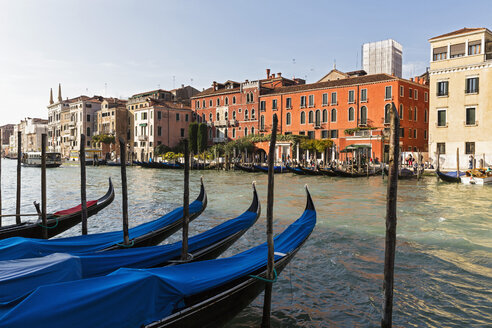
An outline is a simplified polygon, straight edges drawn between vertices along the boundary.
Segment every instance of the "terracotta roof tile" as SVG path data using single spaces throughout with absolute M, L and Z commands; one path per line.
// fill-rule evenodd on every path
M 430 40 L 428 41 L 437 39 L 451 36 L 456 35 L 463 34 L 476 31 L 483 30 L 488 30 L 485 28 L 468 28 L 464 27 L 464 28 L 451 32 L 434 37 L 429 39 Z

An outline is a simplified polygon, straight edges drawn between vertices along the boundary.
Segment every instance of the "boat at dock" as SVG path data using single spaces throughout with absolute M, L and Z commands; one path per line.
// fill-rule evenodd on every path
M 435 172 L 436 174 L 442 181 L 454 183 L 460 183 L 461 181 L 461 177 L 465 175 L 465 172 L 460 171 L 458 177 L 457 172 L 458 171 L 442 172 L 440 170 L 436 170 Z
M 290 171 L 284 166 L 275 166 L 273 167 L 274 173 L 286 173 Z M 268 173 L 268 166 L 254 165 L 253 166 L 257 171 L 261 172 Z
M 48 238 L 55 236 L 71 228 L 82 221 L 82 206 L 79 205 L 71 208 L 55 212 L 51 214 L 47 214 L 47 221 L 46 223 Z M 25 221 L 20 224 L 9 225 L 0 227 L 0 239 L 4 239 L 13 237 L 34 238 L 43 238 L 43 232 L 44 228 L 40 219 L 36 221 Z M 109 179 L 109 185 L 107 193 L 99 199 L 87 202 L 87 218 L 94 215 L 109 205 L 114 199 L 114 188 L 111 179 Z
M 6 261 L 0 261 L 0 277 L 5 277 L 0 280 L 0 303 L 8 302 L 23 296 L 42 285 L 91 278 L 106 275 L 122 267 L 129 268 L 144 268 L 161 267 L 192 262 L 214 259 L 218 257 L 245 233 L 250 227 L 254 225 L 261 213 L 261 208 L 256 189 L 253 184 L 253 199 L 249 208 L 242 214 L 200 234 L 190 237 L 188 241 L 188 260 L 180 261 L 182 246 L 181 242 L 156 246 L 117 250 L 106 252 L 93 252 L 80 255 L 64 253 L 57 253 L 38 258 L 34 258 Z
M 181 228 L 183 219 L 183 207 L 179 207 L 157 219 L 142 224 L 128 230 L 130 245 L 125 245 L 123 241 L 123 231 L 116 231 L 47 240 L 42 240 L 17 237 L 0 240 L 0 261 L 45 256 L 50 254 L 59 252 L 64 253 L 79 254 L 89 252 L 114 250 L 117 249 L 126 249 L 136 247 L 153 246 L 158 244 Z M 207 206 L 207 197 L 202 181 L 200 189 L 200 193 L 196 200 L 189 205 L 190 222 L 199 216 Z
M 22 154 L 21 162 L 23 166 L 28 167 L 42 167 L 42 156 L 41 152 L 27 152 Z M 46 168 L 54 168 L 58 167 L 62 165 L 61 153 L 55 152 L 46 152 Z
M 246 172 L 250 173 L 255 172 L 260 172 L 254 166 L 250 166 L 242 165 L 238 163 L 235 163 L 234 166 L 237 169 Z
M 461 183 L 466 184 L 475 184 L 477 185 L 492 184 L 492 173 L 491 171 L 487 171 L 484 169 L 473 169 L 471 170 L 467 170 L 464 176 L 461 177 Z
M 48 327 L 72 327 L 83 325 L 87 327 L 216 327 L 221 325 L 233 318 L 265 289 L 266 282 L 268 245 L 265 243 L 231 257 L 207 261 L 183 264 L 171 267 L 147 269 L 120 269 L 106 276 L 61 283 L 43 285 L 23 297 L 21 302 L 11 302 L 3 306 L 0 316 L 0 326 L 13 328 L 35 326 L 39 328 Z M 275 238 L 275 271 L 278 275 L 293 258 L 309 237 L 316 224 L 316 211 L 308 192 L 306 208 L 301 217 Z

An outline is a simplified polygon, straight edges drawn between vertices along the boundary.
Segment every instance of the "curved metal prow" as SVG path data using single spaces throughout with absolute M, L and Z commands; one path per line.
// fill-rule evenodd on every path
M 256 181 L 253 181 L 252 185 L 253 189 L 253 198 L 252 202 L 250 206 L 247 210 L 248 211 L 257 213 L 258 212 L 261 210 L 261 206 L 259 200 L 256 188 Z
M 206 194 L 203 181 L 203 176 L 201 176 L 200 179 L 200 185 L 201 183 L 200 189 L 200 193 L 196 200 L 202 202 L 206 199 Z
M 98 203 L 104 202 L 112 197 L 114 197 L 114 187 L 110 176 L 109 178 L 109 185 L 107 193 L 105 195 L 98 199 Z
M 311 210 L 315 211 L 314 203 L 313 203 L 308 187 L 307 183 L 305 186 L 305 187 L 307 198 L 305 210 Z

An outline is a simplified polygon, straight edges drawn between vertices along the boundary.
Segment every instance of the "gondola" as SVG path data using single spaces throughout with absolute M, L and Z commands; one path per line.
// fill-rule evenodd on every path
M 415 179 L 417 178 L 417 174 L 412 170 L 405 168 L 401 168 L 398 173 L 398 179 L 401 180 L 406 180 Z M 385 175 L 389 175 L 389 171 L 387 167 L 385 167 L 384 170 Z
M 324 175 L 334 177 L 338 176 L 336 172 L 333 171 L 335 170 L 331 167 L 327 168 L 319 168 L 319 171 Z
M 348 177 L 352 178 L 361 177 L 366 177 L 367 175 L 367 173 L 351 172 L 335 168 L 333 171 L 339 176 L 342 177 Z
M 157 219 L 129 229 L 129 233 L 130 245 L 123 245 L 123 235 L 122 231 L 117 231 L 79 236 L 62 238 L 47 240 L 42 240 L 16 237 L 2 240 L 0 240 L 0 260 L 9 260 L 45 256 L 56 252 L 76 254 L 89 252 L 113 250 L 123 248 L 130 248 L 156 245 L 177 231 L 182 227 L 183 212 L 183 208 L 179 207 L 167 214 Z M 189 205 L 190 222 L 201 214 L 207 205 L 207 199 L 204 187 L 202 181 L 200 194 L 194 202 Z
M 250 173 L 254 172 L 258 172 L 260 170 L 258 170 L 253 166 L 248 166 L 242 165 L 238 163 L 235 163 L 235 167 L 236 169 Z
M 244 308 L 264 290 L 268 248 L 266 243 L 231 257 L 201 262 L 189 263 L 171 267 L 148 269 L 120 269 L 106 276 L 61 283 L 44 285 L 23 297 L 22 301 L 5 304 L 0 312 L 0 327 L 74 327 L 78 326 L 91 327 L 145 327 L 149 328 L 166 327 L 217 327 L 231 319 Z M 306 208 L 301 217 L 275 238 L 275 271 L 279 274 L 292 259 L 309 237 L 316 225 L 316 212 L 309 193 Z
M 291 172 L 295 174 L 302 175 L 306 175 L 306 173 L 299 167 L 294 167 L 287 165 L 286 164 L 286 169 Z
M 302 166 L 300 167 L 303 172 L 305 172 L 306 175 L 318 176 L 323 175 L 323 173 L 317 169 L 313 168 L 303 167 Z
M 442 180 L 446 182 L 456 183 L 460 183 L 461 181 L 461 176 L 465 175 L 465 172 L 460 172 L 460 177 L 457 177 L 456 171 L 448 172 L 441 172 L 440 170 L 436 170 L 436 173 L 438 177 Z
M 274 169 L 274 173 L 286 173 L 290 171 L 284 166 L 274 166 L 273 171 Z M 268 166 L 253 165 L 253 167 L 257 170 L 261 172 L 268 173 Z
M 64 253 L 57 253 L 38 258 L 33 258 L 10 261 L 0 261 L 0 303 L 9 302 L 28 293 L 41 285 L 91 278 L 108 274 L 121 267 L 132 268 L 144 268 L 161 267 L 178 264 L 214 259 L 218 257 L 245 233 L 257 220 L 261 212 L 261 208 L 256 190 L 253 184 L 253 199 L 249 208 L 242 214 L 200 234 L 190 237 L 188 241 L 188 260 L 184 261 L 180 260 L 182 245 L 180 241 L 172 244 L 106 252 L 93 252 L 79 255 Z
M 81 205 L 78 206 L 50 214 L 47 215 L 47 225 L 48 239 L 63 232 L 71 228 L 81 222 L 82 214 Z M 17 224 L 0 227 L 0 239 L 4 239 L 13 237 L 36 238 L 43 238 L 43 231 L 44 229 L 42 224 L 39 220 L 35 222 L 29 221 L 25 221 L 18 225 Z M 107 193 L 99 199 L 87 202 L 87 216 L 90 217 L 106 207 L 114 200 L 114 189 L 111 179 L 109 179 L 109 185 Z

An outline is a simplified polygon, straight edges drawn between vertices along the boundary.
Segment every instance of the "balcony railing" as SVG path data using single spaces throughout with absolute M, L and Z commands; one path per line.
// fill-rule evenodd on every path
M 214 143 L 218 143 L 227 142 L 228 140 L 228 139 L 224 137 L 215 137 L 214 139 L 213 137 L 213 141 Z
M 148 137 L 149 136 L 143 135 L 139 135 L 137 138 L 138 141 L 147 141 Z

